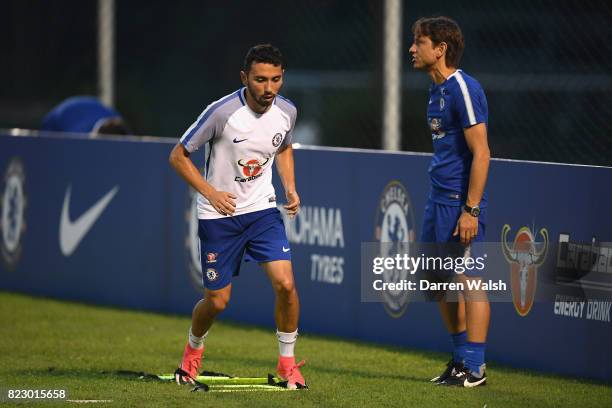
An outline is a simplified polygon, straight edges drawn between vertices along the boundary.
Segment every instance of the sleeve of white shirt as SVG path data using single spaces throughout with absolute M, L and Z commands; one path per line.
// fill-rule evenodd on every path
M 214 103 L 207 106 L 207 108 L 201 113 L 197 119 L 184 133 L 180 140 L 181 144 L 185 147 L 187 151 L 191 153 L 197 150 L 216 136 L 223 128 L 219 129 L 219 115 L 214 115 Z
M 215 137 L 221 135 L 229 117 L 232 113 L 242 105 L 240 101 L 240 89 L 208 105 L 193 124 L 186 131 L 181 138 L 180 141 L 190 153 L 198 149 Z
M 279 150 L 280 150 L 287 146 L 292 144 L 292 133 L 295 127 L 297 116 L 297 109 L 293 102 L 288 99 L 283 97 L 279 95 L 278 105 L 285 114 L 287 114 L 290 120 L 290 129 L 286 134 L 281 145 L 279 146 Z

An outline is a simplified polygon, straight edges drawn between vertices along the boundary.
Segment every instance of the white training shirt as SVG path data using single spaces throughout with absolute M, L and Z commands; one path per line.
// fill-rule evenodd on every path
M 297 115 L 297 109 L 291 101 L 278 95 L 269 109 L 261 115 L 251 110 L 246 103 L 245 88 L 241 88 L 209 105 L 179 140 L 190 154 L 208 142 L 204 177 L 216 190 L 229 192 L 237 195 L 235 216 L 269 208 L 276 207 L 275 191 L 272 182 L 272 167 L 277 150 L 291 144 L 292 134 Z M 198 219 L 212 219 L 226 217 L 217 212 L 200 193 L 198 199 Z

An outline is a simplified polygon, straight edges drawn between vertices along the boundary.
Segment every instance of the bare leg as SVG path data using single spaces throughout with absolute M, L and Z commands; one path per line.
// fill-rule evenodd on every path
M 490 305 L 485 293 L 481 292 L 476 295 L 469 294 L 465 303 L 466 305 L 466 317 L 468 341 L 471 342 L 484 343 L 486 342 L 490 318 Z M 475 297 L 474 301 L 469 299 Z
M 440 300 L 438 303 L 441 315 L 447 329 L 450 334 L 457 334 L 466 331 L 466 307 L 462 296 L 461 295 L 457 301 L 449 302 L 444 299 Z
M 231 284 L 219 290 L 211 290 L 205 289 L 204 298 L 197 303 L 194 308 L 192 314 L 192 328 L 191 328 L 193 335 L 200 337 L 206 333 L 212 325 L 217 315 L 223 311 L 229 301 L 231 292 Z
M 275 305 L 275 319 L 278 331 L 289 333 L 297 331 L 299 316 L 299 300 L 294 280 L 291 262 L 286 260 L 279 260 L 261 264 L 270 279 L 276 296 Z

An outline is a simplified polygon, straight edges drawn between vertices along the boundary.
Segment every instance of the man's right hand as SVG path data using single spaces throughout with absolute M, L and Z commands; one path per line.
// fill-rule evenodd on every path
M 222 215 L 232 215 L 235 211 L 236 204 L 234 200 L 238 197 L 237 196 L 229 192 L 213 190 L 212 192 L 205 196 L 205 197 L 217 212 L 218 212 Z

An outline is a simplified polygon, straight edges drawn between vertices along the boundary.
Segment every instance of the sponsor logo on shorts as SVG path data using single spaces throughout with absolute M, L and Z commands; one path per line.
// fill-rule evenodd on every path
M 242 159 L 238 160 L 237 164 L 242 167 L 242 172 L 245 177 L 235 177 L 235 181 L 240 182 L 248 182 L 260 177 L 263 173 L 262 168 L 269 162 L 270 158 L 269 157 L 264 159 Z
M 218 280 L 219 276 L 220 276 L 218 272 L 214 269 L 212 268 L 208 268 L 206 271 L 206 278 L 209 282 L 213 282 L 217 280 Z
M 208 252 L 206 255 L 206 263 L 216 263 L 217 261 L 217 259 L 218 253 Z
M 537 287 L 537 268 L 542 265 L 546 259 L 549 243 L 548 231 L 544 228 L 539 229 L 539 234 L 544 241 L 537 243 L 534 235 L 529 228 L 525 226 L 519 229 L 514 238 L 512 245 L 508 245 L 507 238 L 511 228 L 507 223 L 502 227 L 501 244 L 504 256 L 510 265 L 512 297 L 516 312 L 523 317 L 529 313 L 533 305 Z
M 398 181 L 391 181 L 382 192 L 376 213 L 375 236 L 376 240 L 380 242 L 380 257 L 389 257 L 402 253 L 410 254 L 410 243 L 415 241 L 416 236 L 414 214 L 409 194 L 405 187 Z M 395 318 L 401 317 L 405 312 L 409 302 L 410 291 L 382 291 L 383 304 L 388 314 Z M 381 275 L 382 280 L 387 283 L 398 282 L 408 278 L 409 271 L 404 270 L 388 270 Z
M 5 171 L 3 180 L 4 184 L 3 188 L 0 192 L 0 214 L 1 218 L 0 227 L 0 251 L 3 259 L 8 269 L 14 269 L 19 261 L 22 251 L 22 243 L 24 234 L 26 229 L 25 214 L 27 204 L 27 200 L 25 192 L 25 173 L 22 161 L 15 156 L 9 163 Z
M 281 143 L 283 139 L 283 137 L 281 133 L 277 133 L 273 136 L 272 141 L 272 143 L 274 147 L 278 147 Z

